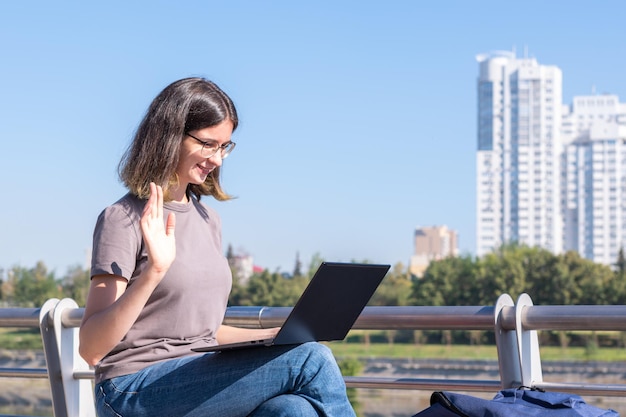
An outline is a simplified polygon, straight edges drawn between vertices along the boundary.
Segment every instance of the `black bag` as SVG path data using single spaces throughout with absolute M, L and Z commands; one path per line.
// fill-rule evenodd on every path
M 499 391 L 492 400 L 488 400 L 462 394 L 447 392 L 433 392 L 430 400 L 431 406 L 412 417 L 508 417 L 512 416 L 535 417 L 539 416 L 552 417 L 619 417 L 619 413 L 610 409 L 603 409 L 587 404 L 579 395 L 557 392 L 546 392 L 541 390 L 521 388 L 513 388 Z

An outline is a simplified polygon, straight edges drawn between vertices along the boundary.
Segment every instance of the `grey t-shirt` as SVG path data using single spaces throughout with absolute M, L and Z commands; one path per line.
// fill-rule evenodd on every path
M 157 362 L 193 354 L 190 348 L 216 344 L 215 335 L 223 320 L 232 283 L 231 271 L 222 250 L 221 239 L 221 221 L 216 212 L 192 197 L 189 203 L 164 203 L 164 218 L 172 211 L 176 217 L 176 258 L 163 279 L 152 294 L 139 317 L 122 341 L 95 366 L 96 382 L 132 373 Z M 100 214 L 95 227 L 93 244 L 91 276 L 109 274 L 125 277 L 130 287 L 145 266 L 147 258 L 139 222 L 146 201 L 128 194 Z

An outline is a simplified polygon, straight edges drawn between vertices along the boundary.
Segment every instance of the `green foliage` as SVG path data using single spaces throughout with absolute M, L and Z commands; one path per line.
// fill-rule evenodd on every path
M 90 284 L 90 271 L 83 269 L 77 265 L 70 268 L 69 269 L 65 277 L 61 280 L 64 297 L 68 297 L 74 299 L 79 306 L 85 306 L 86 301 Z
M 403 306 L 410 305 L 411 301 L 410 297 L 411 293 L 412 283 L 411 278 L 405 269 L 402 264 L 397 264 L 387 275 L 383 280 L 375 293 L 369 303 L 369 305 L 376 306 Z
M 324 262 L 324 260 L 319 253 L 315 253 L 312 257 L 312 258 L 309 264 L 308 270 L 306 274 L 308 277 L 312 277 L 313 275 L 319 267 L 322 262 Z
M 417 346 L 410 344 L 395 344 L 391 347 L 383 343 L 370 344 L 354 343 L 339 343 L 333 342 L 328 344 L 336 358 L 341 361 L 351 358 L 357 359 L 375 357 L 396 358 L 433 359 L 446 359 L 453 358 L 463 360 L 498 360 L 496 345 L 478 345 L 454 344 L 449 346 L 438 344 L 430 344 Z M 592 341 L 583 346 L 565 348 L 558 346 L 541 346 L 541 361 L 575 361 L 579 362 L 592 361 L 621 362 L 626 361 L 626 352 L 623 348 L 594 346 Z
M 626 271 L 623 267 L 624 260 L 619 258 L 623 258 L 623 250 L 620 250 L 620 256 L 618 256 L 618 263 L 614 278 L 608 283 L 606 290 L 607 296 L 607 300 L 609 304 L 620 305 L 626 304 Z
M 6 305 L 25 307 L 39 307 L 47 300 L 51 298 L 73 298 L 79 305 L 84 306 L 90 281 L 89 271 L 77 266 L 69 268 L 65 276 L 60 279 L 56 278 L 55 273 L 48 270 L 44 263 L 40 261 L 32 269 L 20 266 L 14 266 L 6 272 L 4 277 L 0 277 L 0 300 Z
M 597 357 L 599 350 L 599 348 L 597 340 L 595 337 L 590 337 L 587 341 L 584 352 L 585 352 L 585 356 L 587 360 L 592 360 Z
M 47 299 L 62 296 L 62 290 L 60 284 L 55 278 L 54 273 L 50 273 L 43 262 L 38 262 L 34 268 L 29 269 L 17 266 L 12 268 L 8 273 L 7 281 L 3 286 L 3 295 L 6 301 L 12 302 L 18 305 L 30 307 L 41 306 Z
M 536 305 L 579 305 L 624 304 L 626 300 L 626 272 L 613 271 L 606 265 L 598 264 L 583 258 L 577 252 L 569 252 L 559 255 L 555 255 L 544 249 L 511 243 L 504 245 L 497 250 L 473 261 L 469 256 L 443 259 L 430 264 L 423 277 L 413 283 L 412 300 L 416 305 L 492 305 L 501 294 L 508 293 L 515 299 L 522 293 L 528 293 Z
M 426 271 L 423 277 L 414 281 L 412 291 L 412 300 L 415 305 L 432 305 L 436 306 L 453 305 L 473 305 L 477 301 L 480 288 L 477 284 L 476 273 L 476 267 L 471 257 L 467 256 L 463 257 L 451 257 L 438 261 L 432 262 Z
M 296 277 L 302 276 L 302 264 L 300 260 L 299 253 L 296 254 L 296 259 L 294 267 L 293 276 Z
M 492 304 L 502 293 L 509 293 L 515 298 L 525 290 L 526 286 L 526 270 L 527 260 L 531 257 L 535 256 L 536 252 L 527 247 L 512 244 L 504 245 L 495 252 L 488 254 L 481 259 L 477 260 L 477 264 L 480 271 L 478 278 L 480 289 L 480 300 L 490 300 L 487 304 Z
M 364 368 L 364 364 L 360 360 L 353 356 L 349 356 L 338 361 L 338 365 L 343 376 L 356 376 L 360 374 Z M 358 401 L 358 397 L 354 388 L 348 388 L 347 393 L 349 400 L 355 410 L 358 410 L 361 406 Z
M 364 364 L 358 359 L 352 356 L 349 356 L 345 358 L 338 361 L 338 365 L 341 371 L 342 375 L 347 376 L 355 376 L 360 374 L 364 368 Z
M 2 349 L 13 350 L 39 350 L 43 348 L 42 339 L 38 328 L 34 329 L 10 328 L 0 328 L 0 346 Z
M 229 305 L 256 306 L 267 306 L 271 307 L 282 306 L 293 306 L 308 284 L 309 278 L 302 276 L 297 276 L 289 279 L 285 277 L 277 272 L 271 273 L 266 269 L 262 272 L 253 274 L 246 285 L 234 285 L 229 300 Z
M 508 292 L 514 299 L 523 293 L 528 293 L 536 305 L 573 305 L 626 304 L 626 263 L 622 249 L 612 271 L 609 266 L 594 263 L 573 252 L 555 255 L 541 248 L 509 243 L 480 258 L 469 256 L 451 257 L 431 262 L 421 279 L 411 277 L 406 267 L 399 263 L 391 269 L 368 304 L 378 306 L 434 305 L 438 306 L 493 305 L 500 295 Z M 89 271 L 78 266 L 71 267 L 60 280 L 39 261 L 33 268 L 16 266 L 8 270 L 0 270 L 0 300 L 5 305 L 30 307 L 40 306 L 49 298 L 73 298 L 81 307 L 85 303 L 89 285 Z M 263 271 L 252 275 L 248 281 L 242 282 L 235 276 L 228 305 L 293 306 L 305 288 L 313 274 L 324 260 L 316 253 L 305 269 L 297 256 L 293 276 L 288 277 L 278 272 Z M 429 332 L 418 332 L 410 338 L 414 343 L 425 343 L 434 336 Z M 486 340 L 482 332 L 468 333 L 464 336 L 467 342 L 476 344 Z M 389 332 L 386 339 L 391 343 L 407 336 Z M 449 335 L 438 333 L 436 337 L 444 343 L 451 341 Z M 567 336 L 563 335 L 560 341 L 561 345 L 567 345 Z M 459 341 L 454 334 L 454 342 Z
M 523 293 L 528 293 L 536 305 L 581 305 L 626 304 L 626 268 L 622 250 L 612 270 L 609 266 L 594 263 L 573 252 L 555 255 L 541 248 L 507 243 L 495 251 L 480 258 L 474 258 L 468 255 L 448 258 L 432 262 L 421 279 L 412 278 L 403 264 L 396 264 L 389 272 L 370 301 L 369 306 L 387 306 L 433 305 L 438 306 L 493 305 L 500 295 L 508 292 L 514 299 Z M 84 307 L 90 281 L 89 271 L 78 266 L 71 267 L 60 280 L 39 261 L 33 268 L 16 266 L 8 270 L 0 270 L 0 303 L 10 306 L 39 307 L 49 298 L 72 298 Z M 316 254 L 306 268 L 302 268 L 297 258 L 293 277 L 267 270 L 252 275 L 248 281 L 242 282 L 235 276 L 228 305 L 257 306 L 294 306 L 323 259 Z M 386 352 L 390 353 L 398 346 L 426 346 L 430 343 L 437 343 L 444 349 L 460 343 L 475 346 L 493 343 L 493 333 L 479 331 L 399 331 L 390 329 L 384 332 L 351 332 L 347 340 L 362 343 L 365 347 L 383 345 Z M 580 347 L 583 359 L 598 357 L 607 345 L 601 337 L 589 336 L 581 341 L 580 337 L 571 333 L 543 334 L 542 346 L 553 345 L 562 348 Z M 33 345 L 27 333 L 11 339 L 22 348 Z M 610 335 L 612 346 L 625 346 L 626 333 Z

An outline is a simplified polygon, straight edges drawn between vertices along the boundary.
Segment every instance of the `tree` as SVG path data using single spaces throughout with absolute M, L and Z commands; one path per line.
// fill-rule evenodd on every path
M 69 268 L 62 280 L 62 287 L 64 296 L 74 299 L 79 306 L 85 306 L 90 284 L 90 272 L 88 269 L 84 269 L 78 265 Z
M 234 258 L 235 257 L 232 245 L 233 244 L 229 244 L 227 248 L 226 257 L 226 258 L 229 262 L 230 263 Z
M 422 305 L 442 306 L 451 305 L 475 305 L 478 300 L 480 289 L 477 285 L 475 265 L 470 255 L 461 257 L 450 257 L 430 263 L 422 278 L 413 281 L 412 299 L 415 304 Z M 452 343 L 452 331 L 429 331 L 424 333 L 439 336 L 442 343 L 448 344 Z M 413 333 L 415 344 L 425 335 L 419 333 Z
M 480 282 L 480 300 L 481 304 L 493 304 L 496 299 L 501 295 L 505 293 L 510 293 L 514 299 L 525 290 L 526 286 L 525 268 L 523 263 L 524 251 L 527 247 L 518 245 L 513 243 L 504 245 L 497 250 L 486 255 L 478 261 L 477 270 L 477 278 Z
M 616 263 L 616 267 L 613 278 L 609 284 L 607 290 L 608 294 L 607 301 L 611 304 L 619 304 L 621 305 L 626 304 L 626 261 L 623 247 L 620 247 L 618 255 L 618 259 Z
M 368 305 L 379 306 L 400 306 L 409 305 L 410 301 L 411 290 L 412 284 L 410 276 L 402 263 L 398 263 L 394 267 L 384 278 L 369 302 Z M 393 344 L 395 338 L 398 333 L 396 330 L 387 330 L 384 332 L 389 344 Z M 365 338 L 369 337 L 369 333 L 365 332 Z M 365 343 L 370 343 L 368 338 Z
M 610 304 L 613 295 L 608 292 L 610 288 L 610 283 L 613 279 L 614 275 L 609 266 L 592 262 L 585 259 L 584 266 L 580 271 L 584 274 L 573 277 L 581 288 L 579 300 L 572 300 L 572 304 L 585 304 L 589 305 L 598 304 Z
M 324 262 L 324 260 L 319 253 L 315 253 L 312 257 L 309 266 L 307 274 L 310 277 L 312 277 L 319 267 L 322 262 Z
M 251 277 L 247 284 L 237 295 L 238 301 L 237 305 L 260 306 L 269 306 L 273 307 L 280 306 L 293 306 L 301 295 L 308 282 L 308 278 L 300 276 L 289 279 L 285 279 L 280 273 L 276 272 L 270 273 L 267 269 L 262 272 L 255 274 Z M 231 303 L 234 303 L 231 298 Z
M 624 254 L 624 250 L 623 246 L 621 246 L 618 252 L 618 257 L 617 261 L 615 265 L 618 273 L 623 275 L 626 270 L 626 259 Z
M 245 285 L 242 284 L 242 279 L 239 275 L 235 273 L 231 265 L 232 279 L 232 285 L 228 301 L 228 305 L 231 306 L 246 305 L 244 301 L 247 299 L 247 293 Z
M 524 248 L 523 260 L 522 261 L 526 283 L 523 292 L 528 293 L 531 297 L 534 304 L 549 304 L 557 297 L 561 297 L 565 298 L 569 297 L 568 291 L 571 287 L 572 283 L 571 277 L 567 272 L 567 267 L 563 257 L 557 256 L 545 249 L 535 247 L 533 248 Z
M 385 277 L 370 300 L 369 305 L 380 306 L 404 306 L 410 304 L 411 289 L 413 284 L 412 283 L 409 275 L 402 263 L 398 263 L 394 267 Z
M 298 253 L 297 251 L 296 256 L 295 264 L 293 272 L 293 277 L 297 277 L 302 275 L 302 264 L 299 257 L 299 251 Z
M 55 280 L 54 273 L 49 273 L 44 263 L 39 261 L 34 268 L 28 269 L 20 267 L 16 267 L 12 268 L 12 275 L 14 295 L 13 295 L 14 301 L 20 305 L 29 306 L 41 306 L 48 298 L 61 298 L 63 295 L 60 284 Z
M 445 306 L 446 305 L 477 305 L 481 287 L 477 287 L 476 271 L 474 263 L 470 256 L 462 257 L 450 257 L 430 263 L 422 278 L 418 279 L 413 282 L 412 300 L 415 304 L 420 305 Z

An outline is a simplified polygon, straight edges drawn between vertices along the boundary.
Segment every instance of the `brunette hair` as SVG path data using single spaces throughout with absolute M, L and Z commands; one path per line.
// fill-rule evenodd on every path
M 119 163 L 118 172 L 121 180 L 131 192 L 141 198 L 148 198 L 150 181 L 163 186 L 166 199 L 168 198 L 168 188 L 178 180 L 175 170 L 178 164 L 182 140 L 187 132 L 214 126 L 226 120 L 231 120 L 234 131 L 238 124 L 238 116 L 232 100 L 214 83 L 203 78 L 186 78 L 174 82 L 165 88 L 152 102 L 137 129 L 132 142 Z M 221 201 L 232 198 L 223 191 L 219 181 L 220 166 L 211 172 L 202 184 L 190 184 L 187 189 L 187 195 L 193 194 L 199 199 L 204 195 L 210 195 Z

